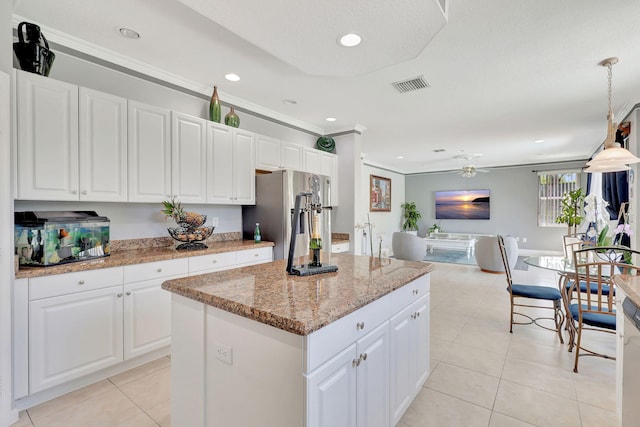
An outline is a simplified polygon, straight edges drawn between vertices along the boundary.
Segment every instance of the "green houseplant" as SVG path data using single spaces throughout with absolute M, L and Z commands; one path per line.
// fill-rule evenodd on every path
M 402 227 L 403 231 L 418 231 L 418 225 L 417 221 L 421 218 L 421 213 L 417 210 L 415 202 L 407 202 L 401 205 L 404 211 L 404 222 Z
M 556 219 L 556 223 L 565 223 L 568 227 L 568 235 L 575 235 L 578 227 L 581 223 L 583 218 L 582 213 L 584 205 L 584 196 L 582 188 L 579 188 L 575 190 L 569 191 L 563 195 L 561 202 L 562 206 L 561 213 Z

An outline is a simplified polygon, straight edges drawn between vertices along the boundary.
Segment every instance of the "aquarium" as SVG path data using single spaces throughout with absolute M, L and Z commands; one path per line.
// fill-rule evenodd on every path
M 435 219 L 482 219 L 486 220 L 490 219 L 490 190 L 453 190 L 449 191 L 435 191 Z
M 14 217 L 15 227 L 14 241 L 15 245 L 15 252 L 18 257 L 20 266 L 49 266 L 107 256 L 109 255 L 110 223 L 109 219 L 98 215 L 92 211 L 32 211 L 28 212 L 16 212 Z

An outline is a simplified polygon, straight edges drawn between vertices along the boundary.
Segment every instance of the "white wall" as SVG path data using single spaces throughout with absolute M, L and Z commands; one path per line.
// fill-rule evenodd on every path
M 425 236 L 433 222 L 438 222 L 444 231 L 511 235 L 520 238 L 519 247 L 523 249 L 562 251 L 562 237 L 567 231 L 566 226 L 552 227 L 537 227 L 537 207 L 538 199 L 537 174 L 532 170 L 553 170 L 572 169 L 584 167 L 583 161 L 563 164 L 531 165 L 517 167 L 493 169 L 488 173 L 478 173 L 474 178 L 465 178 L 453 173 L 438 173 L 407 175 L 406 180 L 406 199 L 415 202 L 422 216 L 419 226 L 419 236 Z M 444 190 L 475 190 L 478 189 L 489 189 L 491 193 L 490 220 L 435 220 L 434 192 Z M 527 238 L 527 243 L 522 242 L 522 238 Z
M 363 164 L 361 174 L 361 217 L 357 219 L 357 224 L 364 224 L 367 220 L 367 214 L 369 215 L 370 221 L 374 224 L 372 232 L 373 237 L 374 255 L 378 256 L 378 238 L 382 237 L 382 248 L 387 250 L 391 255 L 391 241 L 393 232 L 401 230 L 402 224 L 402 210 L 400 206 L 405 202 L 405 176 L 401 174 Z M 378 176 L 391 179 L 391 212 L 370 212 L 369 197 L 370 175 Z M 360 241 L 362 240 L 362 230 L 358 230 L 355 234 L 356 238 Z M 371 254 L 369 247 L 369 243 L 367 240 L 366 253 Z

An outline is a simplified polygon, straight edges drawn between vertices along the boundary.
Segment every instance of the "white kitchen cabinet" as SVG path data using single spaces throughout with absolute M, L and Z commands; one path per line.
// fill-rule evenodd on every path
M 353 344 L 317 369 L 307 377 L 307 427 L 357 427 L 357 372 L 355 364 L 357 357 L 356 345 Z
M 238 267 L 243 266 L 254 265 L 273 261 L 273 247 L 262 247 L 253 249 L 237 251 L 236 255 L 237 257 L 236 261 Z
M 127 202 L 127 99 L 85 88 L 79 87 L 79 176 L 80 200 L 93 201 Z
M 29 303 L 29 386 L 31 394 L 74 379 L 121 362 L 123 345 L 122 285 L 31 301 Z
M 18 199 L 109 201 L 127 201 L 127 105 L 125 99 L 93 90 L 27 73 L 16 71 L 17 87 L 17 103 L 18 137 L 17 160 Z
M 31 73 L 16 70 L 17 105 L 17 199 L 55 200 L 79 200 L 78 174 L 78 86 L 50 79 Z
M 303 150 L 303 154 L 304 158 L 303 163 L 303 171 L 316 174 L 322 174 L 321 155 L 321 151 L 314 148 L 304 147 Z
M 255 137 L 253 133 L 209 122 L 208 127 L 207 174 L 207 199 L 208 203 L 233 204 L 255 204 Z
M 389 335 L 388 322 L 385 322 L 357 342 L 357 357 L 359 361 L 357 368 L 357 427 L 389 427 Z
M 270 170 L 270 171 L 282 169 L 293 170 L 303 170 L 303 147 L 300 145 L 261 135 L 256 135 L 256 168 L 263 170 Z
M 385 322 L 307 376 L 308 409 L 307 418 L 308 426 L 321 427 L 344 426 L 373 427 L 389 427 L 389 361 L 388 322 Z
M 172 153 L 171 157 L 172 163 L 172 195 L 178 198 L 181 202 L 206 203 L 206 171 L 207 163 L 206 159 L 207 141 L 206 120 L 177 112 L 171 112 L 172 122 Z
M 290 142 L 285 141 L 281 141 L 281 163 L 283 169 L 292 170 L 303 170 L 303 146 Z
M 424 338 L 429 336 L 429 296 L 428 293 L 390 319 L 390 408 L 391 426 L 396 425 L 419 391 L 429 374 L 429 340 Z
M 161 202 L 171 197 L 171 131 L 170 110 L 129 100 L 128 105 L 128 181 L 129 189 L 128 194 L 130 202 Z

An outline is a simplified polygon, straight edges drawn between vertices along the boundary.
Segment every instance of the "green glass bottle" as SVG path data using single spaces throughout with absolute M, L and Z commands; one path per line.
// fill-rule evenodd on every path
M 214 86 L 214 90 L 210 101 L 209 116 L 210 120 L 220 124 L 221 121 L 221 106 L 220 101 L 217 90 L 217 86 Z
M 256 243 L 260 243 L 261 241 L 261 234 L 260 230 L 259 223 L 256 223 L 254 231 L 254 242 Z
M 309 248 L 310 261 L 309 265 L 316 267 L 322 266 L 321 259 L 322 239 L 321 239 L 319 222 L 320 214 L 314 214 L 312 225 L 312 234 L 310 239 Z

